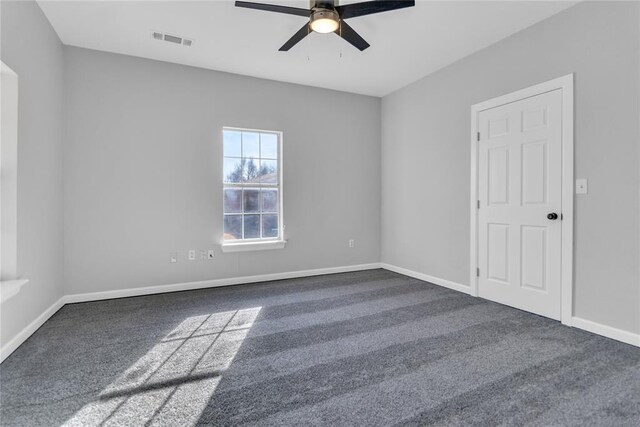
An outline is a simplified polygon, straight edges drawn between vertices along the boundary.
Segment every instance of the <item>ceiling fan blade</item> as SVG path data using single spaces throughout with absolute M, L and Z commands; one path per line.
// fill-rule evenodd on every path
M 307 23 L 288 40 L 278 51 L 287 51 L 303 39 L 308 35 L 310 31 L 309 24 Z
M 409 7 L 415 6 L 415 0 L 385 0 L 383 1 L 370 1 L 338 6 L 335 8 L 341 19 L 345 19 L 383 12 Z
M 354 46 L 361 51 L 367 49 L 370 45 L 351 27 L 345 22 L 341 20 L 339 28 L 334 32 L 345 40 Z
M 282 13 L 287 14 L 307 17 L 310 17 L 311 11 L 307 9 L 276 5 L 241 1 L 236 1 L 235 4 L 236 7 L 240 7 L 259 10 Z

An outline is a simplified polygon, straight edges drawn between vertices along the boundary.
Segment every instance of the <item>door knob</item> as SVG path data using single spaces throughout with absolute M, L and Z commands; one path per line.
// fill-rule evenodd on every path
M 549 213 L 547 216 L 548 219 L 551 220 L 556 220 L 558 218 L 558 214 L 556 213 Z

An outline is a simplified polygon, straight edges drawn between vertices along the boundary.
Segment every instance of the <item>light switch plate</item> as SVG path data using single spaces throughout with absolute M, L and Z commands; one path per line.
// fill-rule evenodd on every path
M 587 179 L 576 179 L 576 194 L 587 194 L 588 192 L 588 183 Z

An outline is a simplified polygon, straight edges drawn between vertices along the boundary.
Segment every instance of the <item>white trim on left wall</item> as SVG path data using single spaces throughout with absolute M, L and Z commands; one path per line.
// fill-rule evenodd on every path
M 66 297 L 63 296 L 49 307 L 27 326 L 23 329 L 0 349 L 0 363 L 6 359 L 11 354 L 34 333 L 52 316 L 66 304 Z

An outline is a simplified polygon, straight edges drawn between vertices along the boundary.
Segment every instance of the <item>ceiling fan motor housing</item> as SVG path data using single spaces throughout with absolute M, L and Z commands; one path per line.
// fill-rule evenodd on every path
M 338 0 L 310 0 L 310 9 L 313 9 L 312 10 L 316 8 L 323 9 L 333 9 L 340 4 Z

